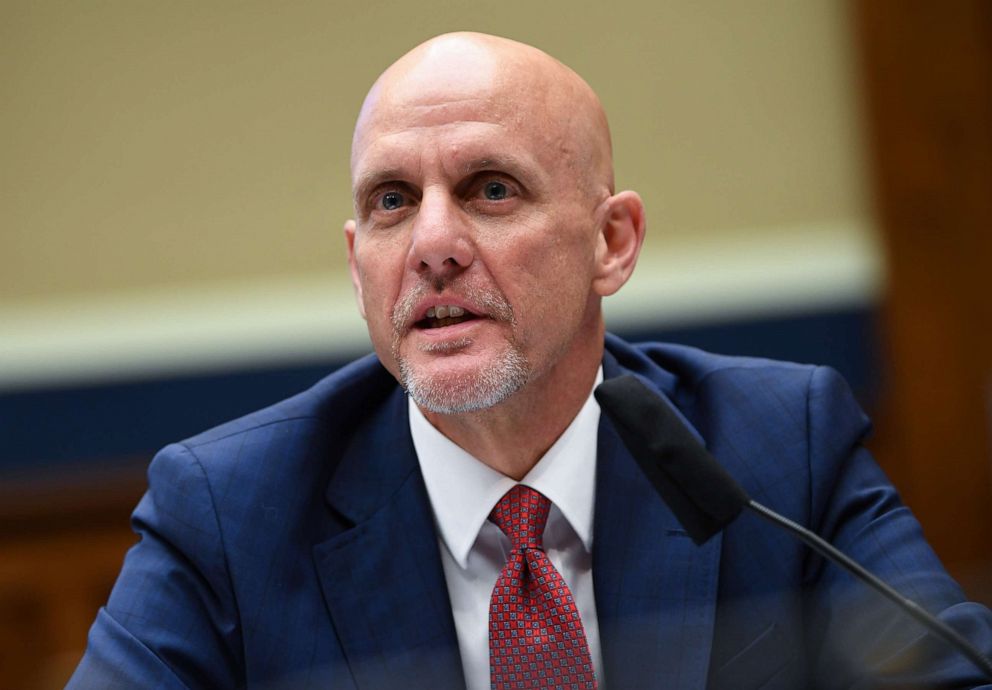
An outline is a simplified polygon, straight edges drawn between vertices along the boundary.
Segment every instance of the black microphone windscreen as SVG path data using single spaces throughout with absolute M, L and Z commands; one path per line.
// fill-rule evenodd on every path
M 682 526 L 696 544 L 702 544 L 736 518 L 749 501 L 747 494 L 705 448 L 670 407 L 653 391 L 634 376 L 626 375 L 604 381 L 594 390 L 597 401 L 613 422 L 623 442 Z

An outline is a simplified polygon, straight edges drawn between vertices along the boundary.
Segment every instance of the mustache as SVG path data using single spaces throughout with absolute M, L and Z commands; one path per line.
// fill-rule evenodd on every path
M 481 310 L 481 314 L 498 321 L 514 323 L 515 319 L 512 307 L 503 293 L 494 287 L 473 285 L 464 281 L 435 278 L 424 278 L 399 299 L 390 316 L 395 333 L 405 333 L 412 327 L 417 305 L 431 294 L 440 294 L 447 290 L 450 294 L 468 301 L 473 307 L 473 311 Z

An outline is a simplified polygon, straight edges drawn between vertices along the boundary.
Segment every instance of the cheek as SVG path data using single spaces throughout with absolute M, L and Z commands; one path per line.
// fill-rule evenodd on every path
M 391 350 L 394 335 L 391 318 L 398 288 L 398 273 L 394 262 L 390 261 L 388 254 L 379 251 L 374 243 L 367 243 L 356 255 L 356 265 L 360 284 L 362 288 L 362 302 L 364 306 L 366 324 L 373 347 L 383 365 L 396 376 L 398 372 Z
M 591 233 L 585 233 L 576 225 L 558 224 L 528 224 L 522 233 L 513 233 L 513 243 L 506 246 L 502 254 L 502 265 L 501 286 L 514 306 L 519 322 L 546 324 L 576 319 L 585 310 L 592 284 L 595 248 Z
M 387 322 L 397 295 L 403 269 L 403 260 L 392 243 L 368 241 L 356 247 L 355 258 L 359 281 L 362 289 L 362 299 L 370 324 L 378 323 L 385 318 Z
M 517 257 L 521 264 L 538 284 L 554 291 L 565 284 L 580 283 L 590 277 L 594 261 L 595 247 L 593 234 L 588 227 L 588 218 L 562 218 L 556 222 L 547 222 L 530 226 L 516 250 Z

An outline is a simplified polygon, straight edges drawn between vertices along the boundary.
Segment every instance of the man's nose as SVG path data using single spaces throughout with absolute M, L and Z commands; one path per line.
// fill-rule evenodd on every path
M 474 254 L 468 222 L 455 199 L 443 190 L 426 190 L 422 198 L 413 227 L 413 234 L 409 257 L 411 268 L 420 273 L 426 272 L 441 275 L 460 272 L 468 267 L 474 259 Z

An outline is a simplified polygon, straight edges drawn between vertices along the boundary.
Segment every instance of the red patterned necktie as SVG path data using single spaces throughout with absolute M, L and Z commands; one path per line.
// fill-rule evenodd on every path
M 522 485 L 515 485 L 498 503 L 489 517 L 511 540 L 512 550 L 498 578 L 491 598 L 489 623 L 491 686 L 494 690 L 538 688 L 596 689 L 596 681 L 584 630 L 570 590 L 543 550 L 542 536 L 551 504 L 550 500 L 535 490 Z

